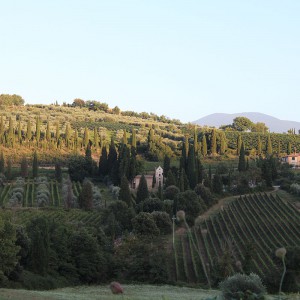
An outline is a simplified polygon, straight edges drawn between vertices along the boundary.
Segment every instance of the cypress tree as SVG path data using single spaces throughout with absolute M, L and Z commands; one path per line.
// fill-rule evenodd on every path
M 47 122 L 46 133 L 46 139 L 49 143 L 51 139 L 50 126 L 49 119 Z
M 188 157 L 188 161 L 187 166 L 188 164 L 187 171 L 187 175 L 191 189 L 194 189 L 198 182 L 197 175 L 198 175 L 196 171 L 195 156 L 194 149 L 193 145 L 190 144 Z
M 156 183 L 156 179 L 155 172 L 152 177 L 152 189 L 155 188 Z
M 166 182 L 165 183 L 165 187 L 167 187 L 172 185 L 176 185 L 176 180 L 174 176 L 172 170 L 171 172 L 170 168 L 167 174 Z
M 239 172 L 242 172 L 246 170 L 246 163 L 245 156 L 244 143 L 242 142 L 240 150 L 239 158 L 238 169 Z
M 71 131 L 70 126 L 69 124 L 66 125 L 65 134 L 65 144 L 67 147 L 68 149 L 69 147 L 69 143 L 71 135 Z
M 163 166 L 163 170 L 165 174 L 169 174 L 168 173 L 170 169 L 170 166 L 171 162 L 170 157 L 167 155 L 165 155 L 164 158 Z
M 36 140 L 38 144 L 40 140 L 40 128 L 41 124 L 40 117 L 39 114 L 36 118 Z
M 199 157 L 197 157 L 196 160 L 196 166 L 197 176 L 198 182 L 196 183 L 202 183 L 202 182 L 204 178 L 204 168 Z
M 249 170 L 249 158 L 247 158 L 246 163 L 246 170 Z
M 129 178 L 130 159 L 130 152 L 129 148 L 125 145 L 124 144 L 120 153 L 118 161 L 119 165 L 119 176 L 120 180 L 123 176 L 126 176 L 126 178 Z
M 226 137 L 223 131 L 221 134 L 221 139 L 220 154 L 223 155 L 224 155 L 226 151 L 227 147 Z
M 157 193 L 157 197 L 161 200 L 163 200 L 163 191 L 162 186 L 160 181 L 159 184 Z
M 59 122 L 57 122 L 56 125 L 56 132 L 55 137 L 56 139 L 56 143 L 58 143 L 60 136 Z
M 21 121 L 19 117 L 18 124 L 18 134 L 17 132 L 18 136 L 18 141 L 21 145 L 22 141 L 22 134 L 21 125 Z
M 85 168 L 89 175 L 92 175 L 93 171 L 93 160 L 91 154 L 91 148 L 89 143 L 87 147 L 86 146 L 85 157 Z
M 38 152 L 34 151 L 33 159 L 32 170 L 33 178 L 37 177 L 38 175 L 38 158 L 37 153 Z
M 212 130 L 211 143 L 211 153 L 213 156 L 217 154 L 217 144 L 216 137 L 216 133 L 215 129 Z
M 278 140 L 278 144 L 277 153 L 279 157 L 281 153 L 281 142 L 282 141 Z
M 131 146 L 135 148 L 135 150 L 137 145 L 136 140 L 136 131 L 133 127 L 132 131 L 132 135 Z
M 123 145 L 127 145 L 127 141 L 128 143 L 127 138 L 127 134 L 125 128 L 123 131 L 123 140 L 122 141 Z
M 198 152 L 198 134 L 196 126 L 194 128 L 194 149 L 196 155 Z
M 117 160 L 118 157 L 115 145 L 114 140 L 115 139 L 111 138 L 111 142 L 109 147 L 108 160 L 108 171 L 111 172 L 111 171 L 113 167 L 113 166 Z
M 21 172 L 21 176 L 25 178 L 26 177 L 28 177 L 28 164 L 27 159 L 25 155 L 23 155 L 21 160 L 20 167 Z
M 92 208 L 93 204 L 93 186 L 91 182 L 89 180 L 85 179 L 84 179 L 81 192 L 80 191 L 79 200 L 79 206 L 81 209 L 88 210 Z
M 26 138 L 29 142 L 32 138 L 32 134 L 31 125 L 30 118 L 27 122 L 27 129 Z
M 268 136 L 267 143 L 267 153 L 269 156 L 272 155 L 273 151 L 271 139 L 269 134 Z
M 136 158 L 137 152 L 136 154 L 136 149 L 135 147 L 131 147 L 130 151 L 131 151 L 130 159 L 129 170 L 129 176 L 128 178 L 131 182 L 137 174 L 137 162 Z
M 78 147 L 78 132 L 77 128 L 75 128 L 74 135 L 74 149 L 77 149 Z
M 85 127 L 83 139 L 83 146 L 86 148 L 89 142 L 89 132 L 87 127 Z
M 129 183 L 125 175 L 121 178 L 121 182 L 119 195 L 119 199 L 123 201 L 130 207 L 132 206 L 132 199 L 129 187 Z
M 241 154 L 240 153 L 240 151 L 242 143 L 242 139 L 241 134 L 239 134 L 237 140 L 237 155 Z
M 99 161 L 99 174 L 103 176 L 106 176 L 108 173 L 108 165 L 107 150 L 105 145 L 104 147 L 102 147 L 100 160 Z
M 136 198 L 136 202 L 137 204 L 143 201 L 149 197 L 149 193 L 146 179 L 144 175 L 142 175 L 140 179 L 139 185 L 138 186 Z
M 207 143 L 206 136 L 207 135 L 203 134 L 202 141 L 202 153 L 203 157 L 207 156 Z
M 0 173 L 4 173 L 5 169 L 5 162 L 3 153 L 1 150 L 0 157 Z
M 10 116 L 9 121 L 9 127 L 8 132 L 7 143 L 9 147 L 13 146 L 14 140 L 14 131 L 12 118 Z
M 99 145 L 99 138 L 98 131 L 96 127 L 94 127 L 94 147 L 97 149 Z
M 188 151 L 186 145 L 187 141 L 187 137 L 185 137 L 185 141 L 184 139 L 182 147 L 182 152 L 180 160 L 180 169 L 183 168 L 186 170 L 187 166 L 187 155 Z

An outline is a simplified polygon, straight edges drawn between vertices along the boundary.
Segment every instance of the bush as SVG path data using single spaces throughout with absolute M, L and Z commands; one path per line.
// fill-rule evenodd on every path
M 167 199 L 174 200 L 177 195 L 180 191 L 178 187 L 174 185 L 171 185 L 167 187 L 165 191 L 164 198 Z
M 150 213 L 154 211 L 161 211 L 163 208 L 163 202 L 158 198 L 150 198 L 141 202 L 137 207 L 138 211 L 148 212 Z
M 160 211 L 153 211 L 151 214 L 154 220 L 156 225 L 160 231 L 160 234 L 170 234 L 172 231 L 172 223 L 169 215 L 168 214 L 168 213 Z
M 159 235 L 160 232 L 154 220 L 153 216 L 149 213 L 141 212 L 136 217 L 132 219 L 132 223 L 133 227 L 135 233 L 139 235 L 154 236 Z
M 248 275 L 238 273 L 229 277 L 220 283 L 219 287 L 222 293 L 222 298 L 226 300 L 237 299 L 264 299 L 264 295 L 266 294 L 266 289 L 262 282 L 261 278 L 257 274 L 252 273 Z

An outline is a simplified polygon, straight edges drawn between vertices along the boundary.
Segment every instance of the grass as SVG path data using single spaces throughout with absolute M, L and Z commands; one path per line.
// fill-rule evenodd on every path
M 122 299 L 123 300 L 154 300 L 158 299 L 167 300 L 182 300 L 186 299 L 193 300 L 212 298 L 218 296 L 219 292 L 215 290 L 205 290 L 193 288 L 170 286 L 166 285 L 162 286 L 146 285 L 124 285 L 124 295 L 113 295 L 107 285 L 102 286 L 94 286 L 90 287 L 84 286 L 65 288 L 47 291 L 34 291 L 22 290 L 0 289 L 0 299 L 20 300 L 43 299 L 48 300 L 53 299 L 62 300 L 66 299 L 79 300 L 83 300 L 87 299 L 91 300 L 95 299 L 108 300 Z
M 47 291 L 34 291 L 24 290 L 4 289 L 0 289 L 0 300 L 4 300 L 8 299 L 13 300 L 66 300 L 70 299 L 75 300 L 87 300 L 85 299 L 94 300 L 114 300 L 118 299 L 123 300 L 178 300 L 221 299 L 219 290 L 207 290 L 192 288 L 173 286 L 165 285 L 161 286 L 149 285 L 123 285 L 124 289 L 124 295 L 113 295 L 107 285 L 102 285 L 100 286 L 83 286 L 64 288 Z M 285 295 L 281 299 L 300 300 L 300 293 Z M 279 299 L 279 295 L 267 295 L 266 300 L 275 300 Z

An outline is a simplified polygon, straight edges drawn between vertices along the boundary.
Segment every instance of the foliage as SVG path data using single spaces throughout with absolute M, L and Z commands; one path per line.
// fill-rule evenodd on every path
M 136 198 L 136 202 L 139 203 L 143 201 L 148 198 L 149 194 L 148 187 L 146 179 L 144 175 L 142 175 L 140 179 L 140 180 L 137 191 Z
M 151 237 L 158 235 L 159 235 L 160 232 L 154 220 L 153 216 L 149 213 L 145 212 L 141 212 L 135 217 L 132 220 L 133 229 L 136 234 Z
M 20 96 L 15 94 L 11 95 L 7 94 L 1 94 L 0 97 L 0 105 L 6 105 L 4 106 L 10 105 L 14 105 L 19 106 L 24 105 L 24 99 Z
M 264 295 L 266 294 L 266 290 L 259 276 L 253 273 L 247 275 L 238 273 L 229 277 L 218 285 L 222 293 L 223 299 L 260 299 L 264 299 Z

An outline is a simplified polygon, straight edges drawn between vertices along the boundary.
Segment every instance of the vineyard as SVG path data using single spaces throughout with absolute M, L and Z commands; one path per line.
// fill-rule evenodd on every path
M 63 207 L 62 194 L 62 189 L 61 184 L 55 180 L 47 180 L 47 184 L 45 184 L 47 190 L 46 192 L 49 196 L 47 200 L 46 205 L 40 205 L 39 200 L 39 187 L 41 184 L 41 182 L 30 179 L 24 180 L 24 183 L 19 185 L 18 180 L 7 184 L 3 187 L 0 188 L 0 207 L 11 207 L 17 205 L 10 205 L 10 199 L 13 197 L 15 189 L 16 191 L 21 194 L 20 198 L 22 199 L 19 206 L 24 208 L 29 207 L 47 206 L 50 207 Z M 82 187 L 80 182 L 73 182 L 72 185 L 74 196 L 78 197 Z
M 253 256 L 253 263 L 252 270 L 261 275 L 272 272 L 275 268 L 275 264 L 273 259 L 275 250 L 281 247 L 300 246 L 300 213 L 294 206 L 277 195 L 278 194 L 263 194 L 245 195 L 229 203 L 227 207 L 215 214 L 206 220 L 202 220 L 198 226 L 194 227 L 191 232 L 187 231 L 182 228 L 177 231 L 175 242 L 175 263 L 176 277 L 178 281 L 197 282 L 202 280 L 216 267 L 216 263 L 225 255 L 227 249 L 232 249 L 231 253 L 234 263 L 229 267 L 233 270 L 237 271 L 236 262 L 244 262 L 249 248 L 254 247 Z M 241 264 L 239 268 L 244 267 Z

